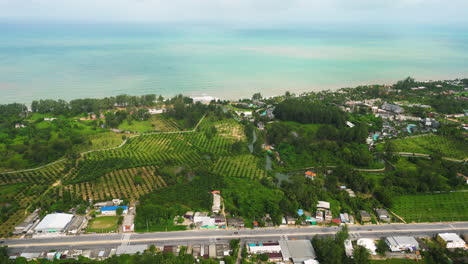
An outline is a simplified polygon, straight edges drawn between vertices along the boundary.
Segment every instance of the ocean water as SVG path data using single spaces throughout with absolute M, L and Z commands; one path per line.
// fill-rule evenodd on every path
M 123 93 L 137 95 L 152 93 L 170 96 L 181 93 L 193 96 L 206 95 L 231 99 L 250 96 L 257 91 L 266 96 L 277 95 L 289 91 L 296 93 L 353 86 L 361 84 L 392 83 L 409 75 L 421 80 L 468 77 L 468 32 L 465 28 L 443 27 L 435 28 L 344 25 L 272 28 L 241 28 L 214 26 L 88 25 L 35 23 L 23 24 L 2 22 L 0 26 L 0 103 L 20 102 L 29 103 L 34 99 L 61 98 L 68 100 L 76 98 L 109 96 Z

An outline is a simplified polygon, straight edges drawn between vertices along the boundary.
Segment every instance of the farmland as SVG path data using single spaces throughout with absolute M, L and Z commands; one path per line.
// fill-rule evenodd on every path
M 425 136 L 421 136 L 402 139 L 393 141 L 394 142 L 395 150 L 398 152 L 407 152 L 427 154 L 433 154 L 437 152 L 441 153 L 443 157 L 448 157 L 460 159 L 464 159 L 468 158 L 467 154 L 468 144 L 468 140 L 456 140 L 451 138 L 438 135 L 427 135 Z
M 90 223 L 88 229 L 87 227 L 87 232 L 105 233 L 110 232 L 116 231 L 118 218 L 117 216 L 101 216 L 93 219 Z
M 468 206 L 466 202 L 468 198 L 468 192 L 452 192 L 450 193 L 432 194 L 410 195 L 399 196 L 394 198 L 392 209 L 395 213 L 404 218 L 408 222 L 425 222 L 448 221 L 464 221 L 468 220 Z
M 154 166 L 149 166 L 147 167 L 131 168 L 127 169 L 117 170 L 106 174 L 95 181 L 78 183 L 65 186 L 65 189 L 77 194 L 84 200 L 92 199 L 93 201 L 111 199 L 114 197 L 125 197 L 129 199 L 136 200 L 142 195 L 150 192 L 158 188 L 166 187 L 165 181 L 159 176 L 155 175 L 156 167 Z
M 0 237 L 4 236 L 12 230 L 14 226 L 24 219 L 26 217 L 25 210 L 28 206 L 36 201 L 38 197 L 61 177 L 64 167 L 63 161 L 38 170 L 15 173 L 8 173 L 0 174 L 0 206 L 9 213 L 2 214 L 2 223 L 0 227 Z

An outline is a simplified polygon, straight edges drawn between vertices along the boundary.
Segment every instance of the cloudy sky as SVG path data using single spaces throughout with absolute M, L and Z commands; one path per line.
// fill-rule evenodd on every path
M 182 22 L 257 23 L 274 24 L 316 22 L 346 22 L 351 21 L 371 23 L 430 23 L 457 24 L 468 22 L 466 11 L 468 7 L 468 0 L 0 0 L 0 19 L 29 21 L 36 20 L 97 22 Z

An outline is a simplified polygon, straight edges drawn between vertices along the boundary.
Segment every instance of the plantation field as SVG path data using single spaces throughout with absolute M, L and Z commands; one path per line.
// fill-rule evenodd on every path
M 450 193 L 435 194 L 413 195 L 407 195 L 395 197 L 393 202 L 392 211 L 403 218 L 408 222 L 427 222 L 450 221 L 464 221 L 468 220 L 468 192 L 454 192 Z
M 15 173 L 6 173 L 0 174 L 0 208 L 6 208 L 3 210 L 9 210 L 7 216 L 8 216 L 0 225 L 0 237 L 6 236 L 18 224 L 27 216 L 25 209 L 39 197 L 47 188 L 58 180 L 63 175 L 62 172 L 64 168 L 63 162 L 60 162 L 38 170 Z
M 468 140 L 455 140 L 450 138 L 437 135 L 426 135 L 417 137 L 401 139 L 393 141 L 397 152 L 407 152 L 427 154 L 433 154 L 436 152 L 442 153 L 442 156 L 460 159 L 464 159 L 468 158 Z
M 65 189 L 82 197 L 83 200 L 87 200 L 92 199 L 93 201 L 114 199 L 115 197 L 126 198 L 132 200 L 136 200 L 142 195 L 146 194 L 158 188 L 166 187 L 166 184 L 162 177 L 155 175 L 156 167 L 152 166 L 143 167 L 118 170 L 108 173 L 94 181 L 75 184 L 64 186 Z M 140 177 L 141 184 L 136 182 L 136 177 Z
M 87 227 L 87 232 L 105 233 L 109 232 L 116 231 L 117 227 L 118 216 L 99 216 L 101 217 L 97 217 L 90 222 L 88 228 Z
M 267 177 L 267 172 L 263 169 L 259 159 L 252 155 L 241 155 L 237 156 L 221 157 L 214 165 L 212 169 L 214 172 L 230 177 L 235 177 L 253 179 L 261 179 Z
M 72 171 L 65 181 L 67 185 L 80 183 L 88 181 L 94 181 L 105 174 L 117 170 L 129 168 L 149 166 L 176 165 L 195 165 L 199 163 L 202 154 L 206 154 L 227 155 L 231 154 L 232 144 L 237 140 L 245 140 L 245 136 L 239 132 L 244 128 L 234 120 L 211 121 L 208 117 L 200 126 L 197 132 L 163 133 L 159 133 L 139 136 L 129 139 L 125 145 L 121 148 L 90 153 L 86 154 L 80 162 L 78 168 Z M 219 127 L 219 131 L 209 139 L 206 132 L 214 126 Z

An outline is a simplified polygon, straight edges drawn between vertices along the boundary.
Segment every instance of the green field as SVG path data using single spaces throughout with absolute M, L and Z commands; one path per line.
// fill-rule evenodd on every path
M 468 220 L 468 192 L 455 192 L 451 193 L 434 194 L 414 195 L 407 195 L 395 197 L 393 204 L 392 211 L 403 218 L 408 222 L 427 222 L 450 221 L 464 221 Z
M 105 233 L 114 231 L 118 228 L 117 227 L 118 216 L 100 216 L 102 217 L 97 217 L 90 222 L 86 232 L 88 232 Z
M 442 156 L 460 159 L 464 159 L 468 158 L 468 140 L 457 140 L 437 135 L 427 135 L 423 136 L 401 139 L 393 141 L 397 152 L 407 152 L 427 154 L 433 154 L 436 152 L 442 153 Z

